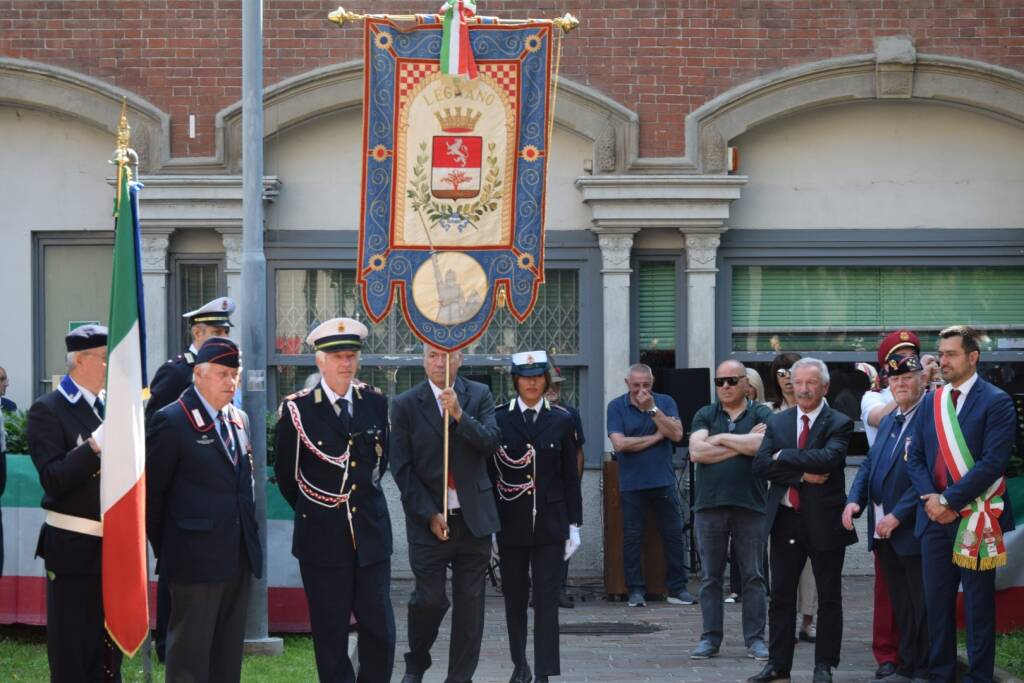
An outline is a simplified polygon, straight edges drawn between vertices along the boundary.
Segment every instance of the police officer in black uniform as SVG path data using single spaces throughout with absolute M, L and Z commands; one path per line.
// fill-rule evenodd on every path
M 577 466 L 577 455 L 574 420 L 565 408 L 551 404 L 543 397 L 550 385 L 549 363 L 544 350 L 513 354 L 512 371 L 518 396 L 496 410 L 496 418 L 502 441 L 490 467 L 501 525 L 497 540 L 510 648 L 514 669 L 510 683 L 532 683 L 531 672 L 526 660 L 527 610 L 532 582 L 534 613 L 534 664 L 538 683 L 560 674 L 558 615 L 562 565 L 580 546 L 579 528 L 582 523 L 582 502 Z
M 228 337 L 232 325 L 230 318 L 236 307 L 235 302 L 227 296 L 212 300 L 198 309 L 185 313 L 182 317 L 189 320 L 191 334 L 193 342 L 187 351 L 169 360 L 158 369 L 150 384 L 150 398 L 145 410 L 146 423 L 160 409 L 173 402 L 191 385 L 196 355 L 206 339 L 213 337 Z
M 100 511 L 101 427 L 104 415 L 103 394 L 106 374 L 107 328 L 95 324 L 77 328 L 65 337 L 69 369 L 56 390 L 45 395 L 32 405 L 27 416 L 27 437 L 30 454 L 37 471 L 44 494 L 42 502 L 46 515 L 35 554 L 44 559 L 47 576 L 47 650 L 52 683 L 86 683 L 120 680 L 121 653 L 105 632 L 102 596 L 101 557 L 103 532 Z
M 151 395 L 145 409 L 146 425 L 158 410 L 175 401 L 192 383 L 196 354 L 206 340 L 212 337 L 227 337 L 232 326 L 229 315 L 235 311 L 235 302 L 229 297 L 220 297 L 209 302 L 198 309 L 185 313 L 182 317 L 189 320 L 192 343 L 187 351 L 169 360 L 158 369 L 150 384 Z M 165 580 L 160 575 L 157 586 L 156 628 L 153 635 L 154 645 L 159 661 L 165 661 L 167 628 L 170 611 L 170 596 Z
M 255 511 L 255 498 L 249 417 L 231 404 L 240 376 L 240 354 L 234 342 L 226 338 L 208 338 L 196 356 L 193 383 L 175 402 L 158 411 L 148 425 L 146 443 L 147 531 L 158 561 L 158 570 L 168 584 L 171 600 L 167 640 L 167 682 L 228 683 L 240 681 L 246 613 L 252 577 L 262 576 L 262 554 Z
M 275 474 L 282 494 L 295 511 L 292 552 L 298 560 L 308 602 L 316 663 L 321 683 L 389 682 L 393 668 L 397 634 L 390 597 L 392 534 L 387 504 L 380 481 L 387 467 L 388 405 L 385 396 L 356 380 L 360 350 L 368 332 L 366 325 L 349 318 L 336 318 L 318 325 L 305 341 L 316 350 L 316 364 L 323 378 L 317 385 L 288 396 L 280 406 L 276 434 Z M 358 623 L 358 678 L 347 653 L 349 623 L 353 612 Z

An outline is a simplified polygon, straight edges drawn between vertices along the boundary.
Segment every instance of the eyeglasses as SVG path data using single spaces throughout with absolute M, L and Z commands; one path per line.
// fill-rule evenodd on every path
M 791 375 L 791 371 L 788 369 L 781 368 L 776 371 L 776 375 L 781 378 L 789 377 Z
M 746 377 L 735 377 L 716 377 L 714 380 L 715 385 L 718 387 L 722 387 L 727 384 L 730 386 L 736 386 L 740 380 Z

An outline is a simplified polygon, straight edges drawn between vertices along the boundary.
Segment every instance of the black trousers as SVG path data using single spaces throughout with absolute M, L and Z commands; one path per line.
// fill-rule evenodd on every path
M 299 566 L 308 603 L 315 656 L 320 683 L 385 683 L 391 679 L 394 663 L 396 640 L 395 620 L 390 598 L 390 560 L 363 567 L 357 565 L 324 567 L 300 561 Z M 359 671 L 356 677 L 348 652 L 349 617 L 353 612 L 358 623 L 358 649 Z
M 157 587 L 156 612 L 156 619 L 153 637 L 155 650 L 159 661 L 164 662 L 166 658 L 166 642 L 168 625 L 170 614 L 170 592 L 168 583 L 162 576 L 158 576 Z
M 911 678 L 917 677 L 928 678 L 928 653 L 929 645 L 926 608 L 922 576 L 921 555 L 901 556 L 896 553 L 888 539 L 875 539 L 875 550 L 887 584 L 900 635 L 898 673 Z
M 405 655 L 407 673 L 422 675 L 431 665 L 430 650 L 436 638 L 441 623 L 450 605 L 446 592 L 447 566 L 452 563 L 452 590 L 454 606 L 452 620 L 447 683 L 470 683 L 478 663 L 483 633 L 486 573 L 490 558 L 490 536 L 478 538 L 472 535 L 461 516 L 449 516 L 449 540 L 435 545 L 410 544 L 409 553 L 410 566 L 415 578 L 414 590 L 408 605 L 408 638 L 410 651 Z
M 539 676 L 560 676 L 559 624 L 558 619 L 561 568 L 563 564 L 564 544 L 546 544 L 534 546 L 511 546 L 503 545 L 499 546 L 502 586 L 512 663 L 518 666 L 526 665 L 527 615 L 532 578 L 534 617 L 534 675 Z
M 240 549 L 240 561 L 235 576 L 223 582 L 193 583 L 168 582 L 172 600 L 167 638 L 166 681 L 170 683 L 239 683 L 241 676 L 245 626 L 249 589 L 252 577 L 244 549 Z
M 78 575 L 55 575 L 47 579 L 47 651 L 52 683 L 98 683 L 121 680 L 120 672 L 122 656 L 120 649 L 110 640 L 105 630 L 102 597 L 102 581 L 100 576 Z
M 794 648 L 793 626 L 796 621 L 796 597 L 800 575 L 809 557 L 818 591 L 817 635 L 815 646 L 815 663 L 834 667 L 839 665 L 843 626 L 841 586 L 841 574 L 845 556 L 845 545 L 835 549 L 820 550 L 811 546 L 806 536 L 801 513 L 780 505 L 770 534 L 772 587 L 769 611 L 770 659 L 778 670 L 786 672 L 791 671 Z

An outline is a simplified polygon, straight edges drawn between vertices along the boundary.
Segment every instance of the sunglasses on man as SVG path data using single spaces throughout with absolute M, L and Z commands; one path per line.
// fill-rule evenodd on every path
M 722 387 L 727 384 L 730 386 L 736 386 L 740 380 L 745 379 L 745 376 L 734 376 L 732 377 L 716 377 L 714 380 L 716 387 Z

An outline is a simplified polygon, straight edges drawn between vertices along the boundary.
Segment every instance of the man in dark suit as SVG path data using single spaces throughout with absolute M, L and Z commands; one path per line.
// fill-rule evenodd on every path
M 1016 433 L 1016 413 L 1011 397 L 976 374 L 980 355 L 979 332 L 967 326 L 953 326 L 940 332 L 939 349 L 941 375 L 948 384 L 925 396 L 908 451 L 908 469 L 913 486 L 920 498 L 915 531 L 921 542 L 924 592 L 928 597 L 929 667 L 932 680 L 953 681 L 956 674 L 956 603 L 958 587 L 962 582 L 967 626 L 968 670 L 964 681 L 993 681 L 995 646 L 995 568 L 1007 561 L 1002 545 L 1002 534 L 1014 529 L 1013 512 L 1004 490 L 1005 474 Z M 1004 506 L 1000 515 L 972 513 L 972 508 L 985 510 L 1000 499 Z
M 890 675 L 876 677 L 875 682 L 902 683 L 926 681 L 928 644 L 925 598 L 921 583 L 921 547 L 913 533 L 918 503 L 917 495 L 911 484 L 904 459 L 909 439 L 920 416 L 920 406 L 926 387 L 925 376 L 918 356 L 893 354 L 886 362 L 889 388 L 898 408 L 885 416 L 879 426 L 879 436 L 861 465 L 849 493 L 843 515 L 843 527 L 853 530 L 853 521 L 866 507 L 868 516 L 868 550 L 874 552 L 894 607 L 899 633 L 898 664 Z
M 236 307 L 235 302 L 229 297 L 220 297 L 205 304 L 196 310 L 185 313 L 182 317 L 189 321 L 192 343 L 185 352 L 169 360 L 158 369 L 150 384 L 150 398 L 146 406 L 145 415 L 147 423 L 158 410 L 177 400 L 181 393 L 191 385 L 196 356 L 206 339 L 213 337 L 228 337 L 232 325 L 230 318 Z
M 199 683 L 240 681 L 245 620 L 251 576 L 261 577 L 263 560 L 255 514 L 254 487 L 248 417 L 231 404 L 240 375 L 239 348 L 229 339 L 214 338 L 206 341 L 197 355 L 192 385 L 173 403 L 157 412 L 147 429 L 147 531 L 158 560 L 158 569 L 170 586 L 171 604 L 167 643 L 167 680 Z
M 752 465 L 753 473 L 771 481 L 766 510 L 766 528 L 770 535 L 771 598 L 769 612 L 769 661 L 759 674 L 748 679 L 748 683 L 761 683 L 789 679 L 794 650 L 793 627 L 796 617 L 796 593 L 800 574 L 808 558 L 811 562 L 819 598 L 817 639 L 815 645 L 814 683 L 832 683 L 832 670 L 839 662 L 843 629 L 841 575 L 846 546 L 856 542 L 856 533 L 843 528 L 841 521 L 846 495 L 844 471 L 847 449 L 854 424 L 847 416 L 831 409 L 824 401 L 829 382 L 829 371 L 821 360 L 804 357 L 792 366 L 791 372 L 797 406 L 774 415 L 768 423 L 764 438 Z
M 235 311 L 235 303 L 230 297 L 219 297 L 181 316 L 189 321 L 192 343 L 187 351 L 165 362 L 156 372 L 150 384 L 150 396 L 145 409 L 145 417 L 148 424 L 156 412 L 176 400 L 192 383 L 196 355 L 206 339 L 214 337 L 228 337 L 231 326 L 230 315 Z M 165 661 L 167 628 L 170 611 L 170 596 L 166 581 L 162 576 L 158 576 L 156 620 L 153 637 L 154 645 L 159 661 Z
M 109 640 L 104 627 L 101 568 L 102 537 L 103 533 L 100 510 L 100 445 L 95 437 L 103 422 L 104 409 L 102 395 L 106 375 L 107 327 L 88 325 L 76 329 L 65 337 L 69 369 L 56 390 L 41 397 L 30 408 L 27 419 L 28 448 L 44 492 L 42 504 L 47 516 L 41 531 L 35 555 L 44 559 L 47 573 L 47 649 L 52 682 L 76 683 L 120 680 L 121 651 Z
M 453 564 L 453 617 L 447 683 L 469 683 L 479 660 L 484 617 L 485 575 L 491 552 L 490 535 L 500 528 L 487 465 L 499 442 L 493 399 L 488 387 L 456 376 L 463 359 L 461 351 L 449 352 L 427 345 L 422 356 L 428 380 L 393 399 L 390 459 L 405 511 L 410 565 L 416 581 L 408 609 L 409 652 L 405 654 L 406 672 L 402 683 L 419 683 L 431 663 L 430 651 L 449 604 L 446 592 L 446 567 Z M 444 472 L 443 438 L 446 428 L 449 434 L 449 465 L 447 481 Z
M 387 503 L 379 481 L 387 468 L 388 405 L 386 397 L 356 380 L 362 343 L 369 332 L 364 324 L 349 318 L 335 318 L 322 323 L 309 334 L 306 342 L 316 350 L 316 363 L 322 377 L 319 384 L 286 397 L 277 413 L 275 470 L 282 495 L 295 511 L 292 552 L 298 561 L 308 603 L 317 669 L 321 683 L 353 683 L 358 679 L 347 654 L 350 614 L 354 613 L 358 624 L 359 682 L 390 682 L 394 661 L 396 634 L 390 595 L 392 533 Z

